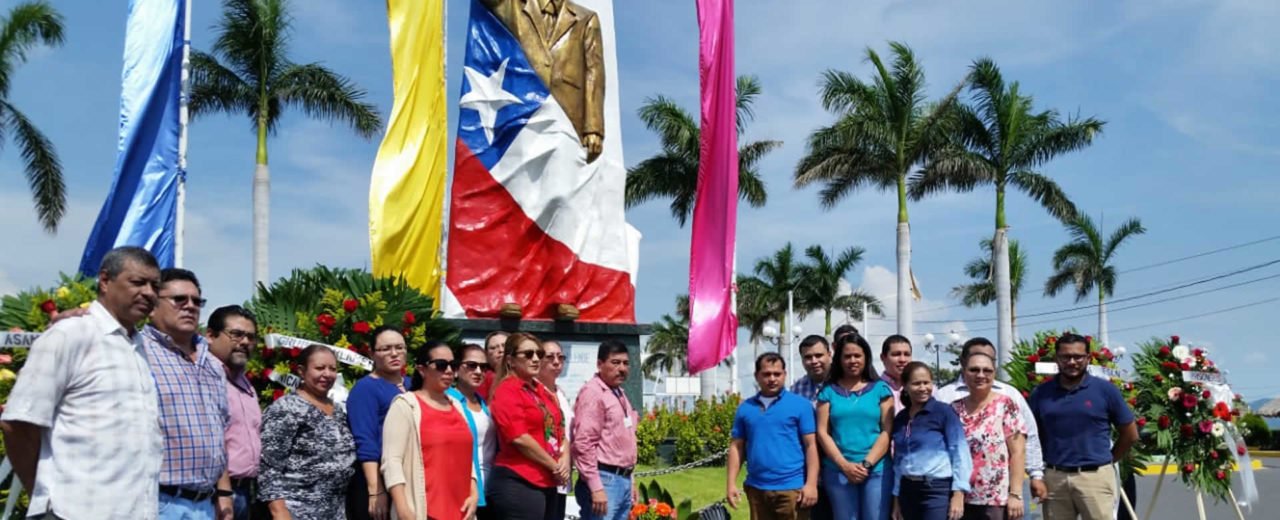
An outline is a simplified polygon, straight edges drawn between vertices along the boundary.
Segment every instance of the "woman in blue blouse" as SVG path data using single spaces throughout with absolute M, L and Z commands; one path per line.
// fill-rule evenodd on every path
M 834 346 L 835 360 L 829 375 L 828 383 L 818 395 L 817 422 L 817 436 L 823 453 L 821 482 L 830 502 L 835 520 L 885 520 L 890 512 L 889 501 L 892 481 L 884 475 L 889 470 L 885 461 L 889 452 L 891 427 L 893 418 L 892 392 L 885 383 L 879 380 L 871 362 L 871 347 L 860 334 L 852 333 L 842 337 Z
M 357 459 L 355 475 L 351 480 L 347 498 L 347 515 L 350 520 L 387 520 L 390 503 L 379 469 L 382 452 L 383 424 L 393 399 L 406 390 L 404 373 L 407 357 L 407 347 L 405 337 L 397 328 L 382 325 L 371 332 L 374 342 L 372 350 L 373 372 L 356 382 L 349 394 L 346 405 L 348 422 L 355 442 Z
M 969 492 L 972 463 L 963 425 L 952 407 L 933 399 L 933 375 L 927 364 L 912 361 L 902 371 L 903 390 L 900 398 L 906 408 L 896 415 L 893 425 L 893 435 L 895 479 L 893 488 L 895 516 L 907 520 L 960 520 L 964 511 L 964 493 Z
M 463 404 L 462 408 L 473 438 L 473 469 L 476 474 L 479 495 L 478 506 L 475 517 L 479 520 L 493 520 L 493 513 L 488 509 L 485 497 L 485 482 L 492 468 L 497 446 L 497 431 L 493 423 L 491 413 L 479 390 L 483 384 L 486 373 L 491 373 L 485 348 L 476 344 L 468 343 L 463 345 L 456 358 L 461 360 L 455 388 L 447 389 L 446 394 Z

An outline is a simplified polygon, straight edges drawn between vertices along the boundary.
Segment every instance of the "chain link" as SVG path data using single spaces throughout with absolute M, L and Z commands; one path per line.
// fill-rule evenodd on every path
M 723 458 L 727 455 L 728 450 L 727 448 L 722 451 L 713 454 L 705 458 L 682 465 L 645 472 L 637 472 L 633 475 L 637 478 L 660 476 L 684 471 L 709 464 Z

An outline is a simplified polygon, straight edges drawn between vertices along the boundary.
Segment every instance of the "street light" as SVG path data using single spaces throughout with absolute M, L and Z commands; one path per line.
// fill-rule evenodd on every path
M 772 344 L 776 346 L 779 353 L 783 345 L 788 345 L 788 351 L 784 357 L 787 363 L 790 368 L 787 372 L 789 380 L 793 378 L 794 369 L 794 350 L 792 340 L 799 339 L 803 329 L 798 324 L 792 326 L 789 332 L 789 337 L 783 337 L 780 331 L 775 327 L 767 324 L 762 331 L 768 341 Z
M 948 338 L 950 343 L 946 345 L 934 342 L 936 338 L 934 334 L 927 332 L 924 336 L 926 350 L 935 354 L 935 365 L 934 369 L 935 373 L 940 372 L 940 352 L 946 348 L 955 346 L 960 344 L 961 336 L 953 330 L 949 334 Z

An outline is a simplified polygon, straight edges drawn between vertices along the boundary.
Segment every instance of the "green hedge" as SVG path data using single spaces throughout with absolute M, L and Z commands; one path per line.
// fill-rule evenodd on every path
M 637 429 L 638 454 L 639 464 L 654 465 L 659 462 L 658 446 L 667 440 L 674 440 L 675 446 L 674 464 L 685 464 L 724 451 L 728 446 L 734 416 L 741 399 L 737 394 L 724 397 L 717 397 L 709 400 L 699 399 L 690 407 L 671 408 L 658 407 L 648 411 L 642 419 Z

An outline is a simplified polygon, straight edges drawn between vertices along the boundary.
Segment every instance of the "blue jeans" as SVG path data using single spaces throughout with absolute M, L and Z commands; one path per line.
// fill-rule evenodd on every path
M 912 480 L 904 478 L 900 484 L 898 500 L 903 520 L 947 520 L 950 504 L 953 482 L 951 478 L 937 479 Z
M 851 483 L 843 473 L 832 466 L 824 464 L 822 468 L 822 484 L 830 501 L 834 520 L 886 520 L 891 513 L 891 505 L 892 477 L 883 469 L 871 473 L 862 484 Z M 882 468 L 888 468 L 887 463 Z
M 585 480 L 580 475 L 575 488 L 575 498 L 579 505 L 581 520 L 627 520 L 632 506 L 632 480 L 612 473 L 601 471 L 599 475 L 608 501 L 608 508 L 605 516 L 597 516 L 592 510 L 591 492 Z
M 248 485 L 234 488 L 235 494 L 233 498 L 233 520 L 249 520 L 251 516 L 250 511 L 251 504 L 250 491 Z
M 159 520 L 215 520 L 215 511 L 212 499 L 208 499 L 198 502 L 188 499 L 175 497 L 164 493 L 159 493 Z

